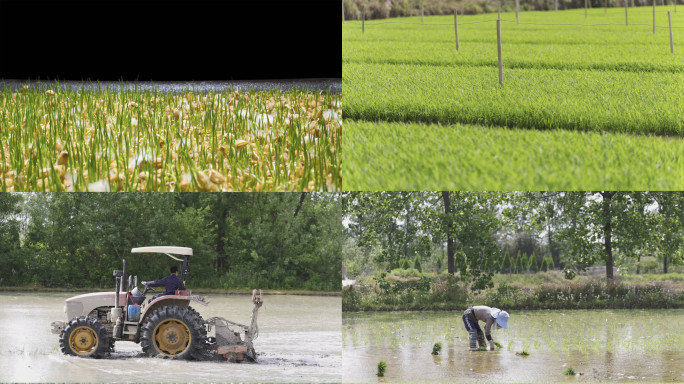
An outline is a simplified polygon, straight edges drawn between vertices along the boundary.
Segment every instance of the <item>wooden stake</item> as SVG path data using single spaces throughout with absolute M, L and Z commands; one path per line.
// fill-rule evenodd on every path
M 501 17 L 501 0 L 500 0 L 498 4 L 498 18 L 500 21 Z
M 459 49 L 459 40 L 458 33 L 457 14 L 457 10 L 454 10 L 454 18 L 455 32 L 455 36 L 456 46 L 457 52 Z
M 607 6 L 608 8 L 607 4 L 607 0 L 604 0 L 604 9 L 606 14 L 607 12 Z
M 424 20 L 424 1 L 422 1 L 421 4 L 421 24 L 423 24 Z
M 657 33 L 656 32 L 656 0 L 653 0 L 653 34 Z
M 625 18 L 626 26 L 628 26 L 628 1 L 630 0 L 625 0 Z
M 557 13 L 558 9 L 558 0 L 555 0 L 555 10 Z
M 584 2 L 585 8 L 584 6 L 585 10 L 585 18 L 587 18 L 587 1 L 589 0 L 585 0 Z
M 669 31 L 670 41 L 671 53 L 674 53 L 673 44 L 673 35 L 672 30 L 671 15 L 669 10 L 668 13 L 668 17 Z
M 365 33 L 365 9 L 363 13 L 362 11 L 362 33 Z
M 516 0 L 516 24 L 519 24 L 519 0 Z
M 497 28 L 497 35 L 498 57 L 499 80 L 500 85 L 503 85 L 503 76 L 502 55 L 501 34 L 501 20 L 497 20 L 496 24 Z

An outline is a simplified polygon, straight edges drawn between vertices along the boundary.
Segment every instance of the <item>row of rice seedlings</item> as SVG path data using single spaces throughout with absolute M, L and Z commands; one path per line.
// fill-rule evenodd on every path
M 506 71 L 504 87 L 499 86 L 494 67 L 430 67 L 411 65 L 349 64 L 343 65 L 343 85 L 345 89 L 345 118 L 368 120 L 408 121 L 481 124 L 540 129 L 566 129 L 582 131 L 603 131 L 676 136 L 684 136 L 684 75 L 654 72 L 650 73 L 542 70 L 532 69 L 511 69 Z
M 502 12 L 502 37 L 505 44 L 516 43 L 569 44 L 605 44 L 606 47 L 627 44 L 660 45 L 669 43 L 667 10 L 670 10 L 673 27 L 683 26 L 684 22 L 684 13 L 673 13 L 671 7 L 658 6 L 656 10 L 656 23 L 659 27 L 655 36 L 650 27 L 652 20 L 652 7 L 643 7 L 629 10 L 629 21 L 632 25 L 626 27 L 624 9 L 618 9 L 605 15 L 602 10 L 594 17 L 587 19 L 570 11 L 548 12 L 544 11 L 520 13 L 520 24 L 515 24 L 515 13 Z M 454 42 L 453 15 L 426 17 L 424 24 L 420 24 L 420 18 L 389 19 L 376 22 L 384 24 L 374 26 L 375 21 L 366 21 L 366 32 L 362 32 L 360 22 L 347 22 L 343 24 L 343 44 L 359 41 L 390 41 L 394 44 L 406 42 Z M 468 43 L 491 41 L 495 23 L 497 16 L 490 14 L 459 15 L 459 39 L 467 49 Z M 684 33 L 681 28 L 673 28 L 673 36 L 677 42 Z
M 189 91 L 180 94 L 148 92 L 97 90 L 39 90 L 26 87 L 17 92 L 6 88 L 0 94 L 0 127 L 2 191 L 336 191 L 341 189 L 341 95 L 327 93 L 292 91 L 197 93 Z
M 681 64 L 684 54 L 678 52 L 674 54 L 670 53 L 668 40 L 661 45 L 651 44 L 629 44 L 609 45 L 598 43 L 551 44 L 543 41 L 515 43 L 506 41 L 505 68 L 555 69 L 578 70 L 582 69 L 623 71 L 680 73 L 684 72 L 684 65 Z M 496 35 L 489 38 L 467 44 L 463 42 L 460 51 L 456 51 L 453 41 L 428 42 L 422 41 L 405 41 L 389 43 L 385 41 L 353 41 L 343 44 L 343 63 L 380 64 L 407 64 L 437 66 L 485 66 L 494 67 L 498 66 Z M 424 52 L 431 52 L 427 56 Z
M 516 130 L 458 125 L 449 126 L 395 123 L 381 123 L 346 121 L 344 139 L 346 169 L 345 174 L 345 188 L 352 190 L 414 190 L 418 189 L 437 190 L 445 189 L 490 190 L 536 190 L 540 189 L 571 190 L 595 190 L 601 188 L 611 188 L 619 190 L 647 189 L 654 190 L 681 190 L 684 185 L 684 140 L 625 135 L 555 131 Z

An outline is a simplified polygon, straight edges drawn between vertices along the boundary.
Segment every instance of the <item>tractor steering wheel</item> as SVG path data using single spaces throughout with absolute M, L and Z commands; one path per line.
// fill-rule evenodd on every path
M 145 285 L 145 289 L 144 287 L 143 295 L 144 295 L 148 292 L 150 291 L 152 292 L 156 292 L 154 288 L 149 286 L 146 283 Z

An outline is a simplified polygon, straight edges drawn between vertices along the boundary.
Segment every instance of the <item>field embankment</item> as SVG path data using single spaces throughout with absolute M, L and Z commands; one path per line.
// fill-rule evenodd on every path
M 383 277 L 368 277 L 361 279 L 353 286 L 345 287 L 342 294 L 344 311 L 449 310 L 463 309 L 470 305 L 480 304 L 509 309 L 611 309 L 684 308 L 684 279 L 682 274 L 669 274 L 662 278 L 657 275 L 628 276 L 620 277 L 609 283 L 602 277 L 579 276 L 575 281 L 564 280 L 559 271 L 526 275 L 496 275 L 494 279 L 494 287 L 474 293 L 461 283 L 444 275 L 423 274 L 420 278 L 400 278 L 392 275 Z

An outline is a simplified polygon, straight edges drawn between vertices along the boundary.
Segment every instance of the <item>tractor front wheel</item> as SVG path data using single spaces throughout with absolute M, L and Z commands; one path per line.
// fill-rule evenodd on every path
M 206 342 L 206 330 L 201 317 L 197 312 L 186 307 L 172 305 L 170 306 L 163 306 L 152 311 L 143 322 L 140 339 L 143 350 L 148 356 L 154 356 L 161 355 L 165 357 L 179 359 L 201 359 Z
M 65 354 L 73 355 L 81 357 L 100 358 L 104 356 L 109 350 L 110 340 L 103 325 L 96 318 L 81 316 L 70 321 L 64 328 L 60 335 L 60 349 Z

